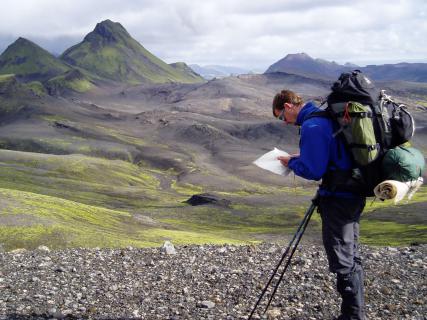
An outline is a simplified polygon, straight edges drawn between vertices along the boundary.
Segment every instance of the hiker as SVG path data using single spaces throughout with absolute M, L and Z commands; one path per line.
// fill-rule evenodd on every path
M 335 185 L 336 176 L 343 173 L 350 173 L 353 166 L 350 154 L 341 138 L 333 136 L 334 131 L 332 119 L 311 115 L 320 110 L 313 101 L 305 103 L 295 92 L 288 90 L 283 90 L 273 98 L 273 116 L 287 123 L 301 126 L 300 137 L 300 154 L 278 158 L 284 166 L 289 167 L 296 175 L 309 180 L 322 180 L 319 190 L 318 210 L 322 220 L 322 237 L 329 264 L 329 270 L 337 275 L 337 289 L 342 298 L 340 320 L 365 319 L 363 272 L 358 246 L 359 234 L 359 220 L 365 205 L 366 199 L 364 195 L 340 189 L 339 185 Z

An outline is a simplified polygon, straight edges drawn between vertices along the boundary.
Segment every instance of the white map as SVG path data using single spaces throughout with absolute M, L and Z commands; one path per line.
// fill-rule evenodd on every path
M 280 156 L 288 156 L 290 155 L 286 152 L 275 148 L 271 151 L 266 153 L 253 162 L 256 165 L 261 168 L 282 176 L 287 176 L 291 171 L 290 169 L 282 165 L 280 161 L 277 158 Z

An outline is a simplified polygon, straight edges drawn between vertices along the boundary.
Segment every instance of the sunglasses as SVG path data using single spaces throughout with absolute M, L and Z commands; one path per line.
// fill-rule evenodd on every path
M 285 119 L 285 109 L 284 107 L 277 118 L 282 121 L 286 120 Z

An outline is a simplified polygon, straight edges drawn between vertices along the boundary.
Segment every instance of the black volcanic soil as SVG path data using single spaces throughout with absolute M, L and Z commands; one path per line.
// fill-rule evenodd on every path
M 72 249 L 53 252 L 44 247 L 34 251 L 0 253 L 0 319 L 181 319 L 246 319 L 269 275 L 281 255 L 282 247 L 270 243 L 256 246 L 183 246 L 176 248 L 176 254 L 169 254 L 158 248 L 136 249 Z M 425 319 L 427 290 L 426 275 L 427 263 L 426 259 L 427 245 L 400 248 L 388 247 L 362 247 L 362 254 L 364 258 L 367 312 L 368 319 Z M 267 314 L 263 316 L 256 315 L 255 319 L 331 319 L 338 314 L 339 299 L 335 291 L 333 275 L 328 272 L 326 259 L 322 247 L 305 243 L 296 254 L 294 260 Z

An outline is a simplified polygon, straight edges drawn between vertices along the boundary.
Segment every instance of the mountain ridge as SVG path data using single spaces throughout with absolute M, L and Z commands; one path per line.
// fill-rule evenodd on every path
M 341 72 L 348 72 L 354 69 L 359 69 L 374 80 L 399 80 L 417 82 L 427 82 L 427 63 L 408 63 L 406 62 L 394 64 L 372 65 L 361 67 L 349 62 L 342 65 L 335 62 L 317 58 L 313 58 L 306 53 L 298 53 L 294 54 L 288 54 L 283 58 L 274 63 L 268 67 L 265 73 L 281 72 L 298 74 L 305 76 L 327 79 L 334 79 L 338 77 Z

